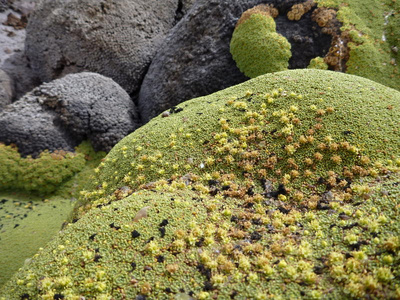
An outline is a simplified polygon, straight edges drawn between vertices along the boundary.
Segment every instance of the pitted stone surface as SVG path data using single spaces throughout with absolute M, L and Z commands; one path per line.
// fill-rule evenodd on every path
M 63 78 L 44 84 L 35 89 L 4 109 L 0 114 L 0 141 L 7 144 L 16 144 L 21 154 L 35 156 L 45 149 L 51 150 L 60 149 L 71 151 L 83 140 L 89 139 L 96 150 L 109 151 L 118 141 L 138 127 L 136 109 L 128 94 L 114 81 L 99 74 L 86 72 L 68 75 Z
M 156 50 L 169 30 L 174 25 L 176 12 L 178 8 L 178 0 L 151 1 L 145 0 L 101 0 L 42 0 L 31 15 L 27 27 L 26 52 L 34 71 L 40 76 L 41 80 L 46 82 L 70 73 L 85 71 L 92 71 L 111 78 L 119 84 L 129 93 L 137 90 Z

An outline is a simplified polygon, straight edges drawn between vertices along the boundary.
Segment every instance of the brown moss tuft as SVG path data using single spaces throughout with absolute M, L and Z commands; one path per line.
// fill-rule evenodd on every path
M 277 17 L 279 13 L 277 9 L 272 6 L 274 5 L 270 4 L 260 4 L 244 12 L 241 17 L 238 21 L 235 27 L 236 28 L 250 18 L 253 14 L 257 14 L 264 15 L 264 16 L 276 18 Z
M 307 1 L 299 4 L 293 5 L 291 9 L 287 14 L 288 19 L 293 21 L 297 21 L 301 19 L 303 15 L 310 11 L 313 6 L 314 8 L 315 4 L 313 0 L 309 0 Z

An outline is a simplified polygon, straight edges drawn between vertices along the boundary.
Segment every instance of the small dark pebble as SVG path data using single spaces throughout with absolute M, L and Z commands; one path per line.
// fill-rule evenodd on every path
M 172 290 L 169 288 L 165 288 L 164 292 L 165 291 L 167 293 L 172 293 Z
M 162 227 L 168 225 L 168 223 L 169 223 L 167 219 L 164 219 L 160 224 L 159 226 Z
M 165 237 L 165 233 L 166 231 L 165 227 L 160 227 L 158 228 L 160 233 L 161 238 L 164 238 Z
M 97 254 L 96 254 L 94 258 L 94 262 L 99 262 L 99 260 L 103 257 L 101 255 Z
M 236 216 L 232 216 L 230 220 L 232 222 L 237 223 L 239 220 L 240 219 Z
M 202 247 L 204 243 L 205 238 L 203 237 L 201 237 L 195 244 L 196 247 Z
M 287 209 L 282 206 L 279 206 L 278 209 L 281 213 L 286 214 L 288 214 L 290 211 L 290 209 Z
M 251 233 L 250 238 L 251 240 L 256 241 L 260 240 L 262 237 L 262 236 L 259 232 L 255 231 Z
M 134 230 L 131 234 L 132 238 L 136 238 L 140 236 L 140 233 L 138 231 Z
M 134 299 L 137 300 L 145 300 L 148 298 L 144 295 L 139 295 Z
M 214 287 L 213 286 L 211 282 L 209 281 L 205 281 L 204 284 L 203 290 L 205 291 L 209 291 L 213 290 Z
M 136 264 L 137 263 L 134 262 L 130 263 L 130 264 L 132 268 L 131 272 L 135 270 L 136 268 Z
M 343 131 L 343 134 L 346 135 L 354 134 L 354 132 L 353 132 L 349 130 L 350 131 Z
M 354 227 L 359 226 L 358 222 L 356 222 L 351 224 L 350 224 L 342 227 L 343 231 L 344 230 L 352 229 Z

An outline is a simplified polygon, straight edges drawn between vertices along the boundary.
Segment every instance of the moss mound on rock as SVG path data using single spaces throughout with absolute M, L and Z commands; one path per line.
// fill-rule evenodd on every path
M 154 191 L 139 191 L 124 199 L 92 210 L 79 221 L 69 226 L 52 242 L 17 273 L 0 293 L 0 299 L 53 299 L 62 297 L 66 299 L 185 299 L 295 299 L 358 299 L 365 296 L 372 299 L 395 298 L 400 297 L 399 264 L 400 244 L 399 208 L 400 191 L 396 184 L 400 179 L 399 172 L 364 181 L 362 186 L 357 180 L 345 189 L 338 187 L 326 192 L 320 208 L 312 209 L 300 206 L 287 206 L 287 202 L 264 198 L 260 193 L 248 193 L 242 197 L 229 197 L 222 189 L 213 195 L 191 190 L 195 185 L 186 186 L 183 180 L 159 183 Z M 346 198 L 344 194 L 351 194 L 351 198 Z
M 400 5 L 398 1 L 352 0 L 310 0 L 295 4 L 288 11 L 273 9 L 265 4 L 260 7 L 267 7 L 269 13 L 273 12 L 275 18 L 278 13 L 277 23 L 282 25 L 282 19 L 285 18 L 284 27 L 278 28 L 278 32 L 288 31 L 286 27 L 293 26 L 294 31 L 301 25 L 302 19 L 311 14 L 311 18 L 314 23 L 314 32 L 309 33 L 303 38 L 313 40 L 317 32 L 321 31 L 325 37 L 330 36 L 330 48 L 322 54 L 324 62 L 330 69 L 367 78 L 396 89 L 400 90 L 399 48 L 400 44 L 399 22 L 400 18 Z M 278 70 L 284 70 L 280 67 L 287 68 L 285 47 L 262 52 L 254 45 L 258 45 L 260 41 L 266 41 L 267 31 L 262 21 L 269 18 L 256 6 L 243 13 L 242 18 L 248 20 L 250 15 L 257 14 L 260 21 L 253 21 L 242 27 L 246 23 L 239 21 L 232 38 L 231 52 L 240 70 L 248 76 L 253 77 Z M 293 40 L 288 38 L 292 45 L 293 56 L 289 65 L 293 66 L 293 59 L 299 59 L 296 55 L 299 45 L 294 42 L 299 36 Z M 276 36 L 270 40 L 274 46 L 282 43 Z M 325 66 L 311 61 L 310 64 L 320 68 Z M 314 40 L 316 44 L 321 43 Z M 240 30 L 244 34 L 239 34 Z M 267 66 L 272 66 L 269 70 Z M 275 56 L 272 60 L 271 55 Z M 274 60 L 275 64 L 270 62 Z
M 276 26 L 273 17 L 261 11 L 257 11 L 246 17 L 244 21 L 239 21 L 235 29 L 231 40 L 230 49 L 232 56 L 240 70 L 248 77 L 253 78 L 271 72 L 282 71 L 288 68 L 289 60 L 291 56 L 290 45 L 286 38 L 276 32 Z
M 29 156 L 25 158 L 21 157 L 16 147 L 4 145 L 0 143 L 0 191 L 15 191 L 39 194 L 43 195 L 53 193 L 64 183 L 65 183 L 75 175 L 84 169 L 87 162 L 93 160 L 95 164 L 106 154 L 103 152 L 95 152 L 89 142 L 84 142 L 76 148 L 76 152 L 68 152 L 61 150 L 57 150 L 53 152 L 43 151 L 38 158 L 33 158 Z
M 361 77 L 320 70 L 295 70 L 266 75 L 206 97 L 191 100 L 172 109 L 169 115 L 159 116 L 120 142 L 109 154 L 97 171 L 98 175 L 82 196 L 82 205 L 76 214 L 81 219 L 70 225 L 47 247 L 7 283 L 0 295 L 49 299 L 60 297 L 75 299 L 82 297 L 101 299 L 190 299 L 239 298 L 258 299 L 329 298 L 333 299 L 376 298 L 400 297 L 399 269 L 400 233 L 399 215 L 400 143 L 399 137 L 400 93 Z
M 399 93 L 391 89 L 369 80 L 355 76 L 335 72 L 309 69 L 286 71 L 264 76 L 211 95 L 186 102 L 172 109 L 169 117 L 159 116 L 121 141 L 108 155 L 97 170 L 98 175 L 80 198 L 91 207 L 96 200 L 125 186 L 134 189 L 143 184 L 163 178 L 179 177 L 191 172 L 212 179 L 214 173 L 234 172 L 239 178 L 250 180 L 258 187 L 261 178 L 273 178 L 278 184 L 287 181 L 294 185 L 324 177 L 329 170 L 337 173 L 339 177 L 351 177 L 376 171 L 375 161 L 384 161 L 400 154 L 399 127 L 400 121 Z

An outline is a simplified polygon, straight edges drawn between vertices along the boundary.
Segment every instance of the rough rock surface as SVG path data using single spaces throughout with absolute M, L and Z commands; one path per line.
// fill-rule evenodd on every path
M 13 82 L 11 78 L 9 77 L 7 73 L 0 69 L 0 112 L 6 105 L 10 104 L 13 96 L 14 91 L 13 86 Z
M 96 150 L 108 151 L 121 139 L 137 127 L 135 107 L 128 94 L 112 80 L 98 74 L 85 72 L 77 74 L 70 74 L 61 79 L 50 82 L 42 85 L 7 107 L 0 114 L 0 141 L 6 144 L 16 144 L 21 154 L 35 156 L 45 149 L 53 150 L 58 149 L 73 151 L 75 146 L 85 139 L 89 139 Z
M 311 58 L 321 55 L 322 49 L 318 46 L 314 47 L 314 39 L 318 39 L 321 35 L 318 30 L 316 34 L 311 24 L 310 16 L 298 26 L 284 16 L 293 4 L 305 2 L 301 0 L 282 1 L 274 0 L 265 1 L 259 0 L 200 0 L 195 2 L 189 11 L 179 23 L 169 33 L 152 62 L 143 82 L 139 96 L 139 108 L 143 121 L 147 122 L 153 117 L 164 110 L 178 103 L 192 98 L 209 94 L 244 81 L 248 79 L 239 70 L 232 59 L 229 49 L 229 45 L 235 25 L 243 12 L 252 7 L 261 3 L 273 4 L 278 9 L 280 14 L 276 19 L 277 27 L 277 32 L 285 36 L 292 45 L 292 55 L 298 59 L 304 52 L 303 48 L 298 49 L 297 45 L 303 45 L 307 40 L 307 49 L 312 48 L 312 54 L 308 53 L 307 59 L 302 59 L 304 67 L 297 62 L 292 66 L 306 68 Z M 325 47 L 329 50 L 330 42 L 329 37 Z
M 32 1 L 24 0 L 8 0 L 7 3 L 10 9 L 0 12 L 0 36 L 0 68 L 5 71 L 10 76 L 14 83 L 14 90 L 15 92 L 12 100 L 14 101 L 41 84 L 40 79 L 35 75 L 31 69 L 24 53 L 25 35 L 25 28 L 19 26 L 15 23 L 9 22 L 8 15 L 13 15 L 16 22 L 29 16 L 35 5 L 39 0 Z
M 27 29 L 26 52 L 33 69 L 43 81 L 49 81 L 67 74 L 83 71 L 90 71 L 102 74 L 113 79 L 129 93 L 137 90 L 156 50 L 168 31 L 175 24 L 175 17 L 179 0 L 150 1 L 146 0 L 122 0 L 118 1 L 104 0 L 73 0 L 69 1 L 59 0 L 45 0 L 40 2 L 30 17 Z

